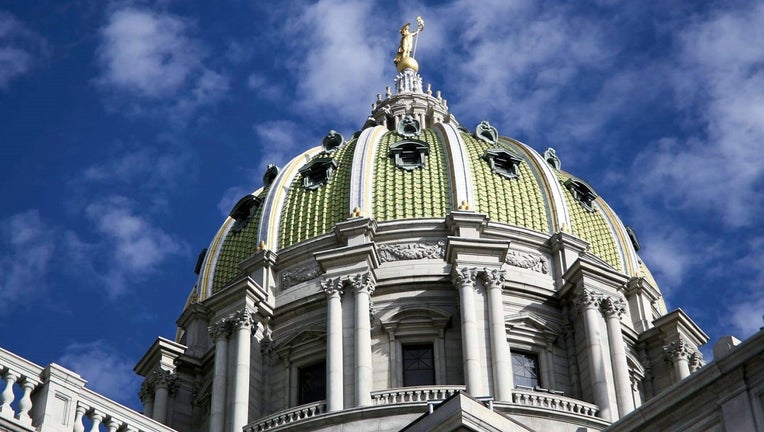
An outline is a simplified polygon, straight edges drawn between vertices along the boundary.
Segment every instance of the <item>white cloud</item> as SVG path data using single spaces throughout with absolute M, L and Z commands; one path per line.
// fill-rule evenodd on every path
M 158 110 L 171 117 L 177 123 L 182 124 L 202 107 L 214 104 L 229 90 L 229 79 L 224 73 L 214 71 L 205 64 L 208 53 L 203 43 L 191 35 L 194 29 L 193 22 L 169 13 L 134 7 L 126 7 L 113 10 L 102 30 L 98 58 L 103 73 L 98 81 L 105 89 L 117 91 L 119 96 L 110 98 L 110 103 L 126 112 L 141 114 L 153 114 Z M 133 97 L 126 101 L 122 99 L 125 95 Z
M 144 146 L 135 149 L 129 148 L 112 156 L 106 160 L 96 163 L 86 168 L 78 180 L 89 183 L 126 185 L 133 189 L 147 189 L 153 193 L 158 189 L 164 190 L 173 187 L 186 176 L 183 175 L 194 169 L 190 154 L 177 151 L 162 151 L 155 147 Z
M 99 53 L 99 58 L 104 68 L 103 82 L 119 89 L 134 92 L 146 97 L 162 97 L 173 93 L 183 86 L 191 73 L 200 66 L 200 49 L 195 42 L 186 36 L 188 23 L 173 15 L 158 13 L 146 9 L 127 8 L 114 11 L 110 16 L 108 24 L 102 30 L 103 41 Z
M 30 30 L 12 15 L 0 10 L 0 89 L 6 88 L 12 80 L 30 71 L 41 58 L 45 56 L 47 44 L 43 38 Z
M 370 103 L 374 100 L 375 84 L 380 85 L 390 80 L 391 63 L 384 54 L 388 52 L 367 24 L 375 22 L 372 16 L 375 12 L 373 3 L 339 0 L 321 0 L 304 9 L 294 24 L 296 51 L 292 62 L 297 74 L 297 106 L 301 109 L 337 122 L 342 125 L 350 124 L 360 126 L 370 111 Z
M 673 84 L 676 91 L 676 106 L 699 125 L 688 139 L 667 138 L 661 141 L 659 147 L 646 149 L 637 160 L 633 169 L 639 173 L 640 183 L 649 190 L 660 189 L 667 203 L 721 217 L 719 223 L 732 227 L 747 226 L 757 222 L 756 217 L 764 208 L 764 194 L 762 188 L 764 173 L 764 68 L 764 52 L 760 48 L 764 43 L 764 5 L 758 4 L 749 8 L 732 11 L 723 10 L 712 14 L 707 20 L 694 22 L 679 36 Z
M 114 347 L 102 340 L 86 343 L 73 343 L 67 346 L 64 353 L 57 361 L 63 366 L 74 371 L 87 381 L 86 387 L 119 402 L 129 406 L 135 407 L 138 403 L 136 396 L 140 386 L 140 378 L 132 372 L 133 360 L 127 359 Z
M 0 304 L 0 311 L 13 307 L 22 302 L 28 302 L 47 289 L 48 282 L 46 276 L 56 251 L 55 240 L 55 233 L 41 220 L 38 210 L 30 210 L 18 213 L 0 221 L 0 266 L 3 270 L 0 274 L 0 290 L 3 294 L 3 300 Z
M 152 222 L 135 210 L 135 204 L 125 197 L 113 195 L 92 203 L 85 208 L 85 215 L 93 224 L 93 228 L 99 235 L 102 240 L 101 247 L 107 254 L 107 270 L 101 275 L 110 295 L 116 297 L 124 293 L 127 287 L 126 283 L 132 279 L 143 279 L 160 268 L 164 261 L 173 256 L 187 253 L 187 247 L 185 243 L 164 231 L 160 226 Z

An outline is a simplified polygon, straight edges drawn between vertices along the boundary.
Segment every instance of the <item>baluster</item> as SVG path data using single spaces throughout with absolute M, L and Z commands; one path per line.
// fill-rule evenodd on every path
M 73 432 L 84 432 L 85 430 L 83 422 L 83 418 L 86 411 L 86 409 L 84 406 L 78 405 L 76 411 L 73 428 Z
M 32 407 L 31 393 L 37 384 L 26 377 L 23 383 L 22 382 L 23 394 L 18 405 L 19 411 L 16 417 L 21 422 L 25 424 L 31 424 L 31 418 L 28 413 Z
M 20 376 L 20 375 L 9 370 L 3 376 L 6 382 L 5 388 L 0 396 L 0 401 L 3 405 L 0 405 L 0 414 L 7 417 L 14 417 L 14 411 L 11 405 L 15 398 L 13 391 L 13 386 Z
M 112 418 L 106 422 L 106 424 L 108 432 L 116 432 L 120 425 L 121 424 Z
M 104 417 L 100 412 L 94 411 L 92 415 L 90 417 L 92 421 L 92 425 L 90 431 L 91 432 L 98 432 L 100 431 L 99 427 Z

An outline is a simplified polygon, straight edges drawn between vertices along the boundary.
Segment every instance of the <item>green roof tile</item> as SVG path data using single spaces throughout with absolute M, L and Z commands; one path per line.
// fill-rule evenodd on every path
M 238 264 L 255 252 L 259 223 L 263 205 L 268 189 L 264 189 L 258 196 L 260 202 L 244 227 L 239 232 L 229 231 L 225 238 L 215 267 L 212 285 L 212 292 L 215 293 L 219 291 L 229 282 L 241 274 Z
M 423 167 L 408 171 L 397 167 L 388 153 L 390 146 L 406 138 L 394 132 L 388 132 L 382 138 L 376 153 L 374 163 L 373 208 L 374 216 L 378 221 L 417 218 L 444 218 L 451 207 L 449 183 L 447 178 L 445 154 L 443 146 L 436 133 L 430 129 L 426 129 L 416 138 L 429 144 L 429 154 Z
M 587 241 L 591 244 L 591 253 L 600 258 L 617 270 L 623 271 L 623 267 L 620 254 L 611 229 L 602 212 L 596 206 L 593 212 L 585 209 L 576 200 L 570 191 L 565 187 L 563 183 L 572 176 L 563 172 L 557 172 L 558 179 L 568 207 L 572 223 L 571 232 L 575 235 Z
M 488 148 L 501 148 L 514 153 L 520 154 L 513 146 L 503 141 L 493 144 L 475 138 L 470 134 L 462 132 L 461 136 L 465 144 L 468 154 L 476 202 L 470 204 L 473 210 L 487 214 L 492 221 L 500 222 L 523 227 L 540 232 L 549 232 L 548 216 L 541 188 L 529 165 L 523 160 L 519 166 L 519 178 L 509 179 L 493 172 L 488 163 L 482 158 Z
M 337 163 L 337 168 L 328 182 L 315 190 L 306 190 L 303 185 L 302 175 L 297 175 L 291 185 L 281 215 L 279 239 L 279 249 L 284 248 L 305 240 L 330 232 L 336 223 L 346 219 L 349 215 L 349 205 L 351 167 L 356 141 L 354 140 L 341 147 L 331 154 Z M 314 157 L 326 157 L 328 153 L 320 153 Z

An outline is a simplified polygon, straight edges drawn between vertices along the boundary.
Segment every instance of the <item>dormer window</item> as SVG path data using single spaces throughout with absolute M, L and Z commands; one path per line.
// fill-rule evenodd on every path
M 332 158 L 326 157 L 316 159 L 310 162 L 299 170 L 300 173 L 303 179 L 303 187 L 308 190 L 313 190 L 317 189 L 328 182 L 337 167 L 337 163 Z
M 237 202 L 229 214 L 235 221 L 231 229 L 234 232 L 238 232 L 247 224 L 255 210 L 260 203 L 261 199 L 252 195 L 246 195 Z
M 593 212 L 594 208 L 592 205 L 593 201 L 599 196 L 590 185 L 584 181 L 574 177 L 572 177 L 564 182 L 565 187 L 569 190 L 575 199 L 580 203 L 582 207 L 588 211 Z
M 493 172 L 502 176 L 510 179 L 519 177 L 519 165 L 522 160 L 519 156 L 515 155 L 504 149 L 497 148 L 487 149 L 482 158 L 487 162 L 488 162 Z
M 397 167 L 408 171 L 412 171 L 418 168 L 422 168 L 426 162 L 426 158 L 429 153 L 429 145 L 425 142 L 417 140 L 407 140 L 393 144 L 389 149 L 389 155 L 394 158 L 394 162 Z

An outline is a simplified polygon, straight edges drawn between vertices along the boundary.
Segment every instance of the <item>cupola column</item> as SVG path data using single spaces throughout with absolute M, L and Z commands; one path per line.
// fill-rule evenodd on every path
M 322 288 L 327 296 L 327 351 L 326 355 L 327 375 L 327 411 L 341 411 L 344 407 L 343 394 L 344 390 L 343 379 L 343 346 L 342 313 L 341 295 L 343 294 L 343 281 L 339 278 L 325 280 L 322 284 Z
M 511 401 L 511 391 L 513 387 L 513 381 L 510 349 L 508 344 L 504 319 L 504 311 L 502 290 L 506 272 L 498 269 L 484 269 L 484 275 L 487 291 L 489 307 L 489 321 L 491 337 L 491 346 L 494 392 L 493 393 L 494 399 L 498 401 Z
M 480 358 L 478 342 L 477 321 L 475 307 L 474 293 L 477 268 L 454 268 L 452 279 L 459 292 L 460 304 L 461 326 L 465 383 L 467 392 L 474 397 L 485 396 L 482 384 Z
M 228 338 L 230 331 L 230 323 L 228 319 L 224 318 L 214 323 L 209 329 L 210 334 L 215 343 L 215 354 L 213 380 L 210 407 L 210 411 L 209 432 L 223 432 L 224 428 L 227 366 Z
M 233 389 L 232 414 L 232 431 L 240 431 L 247 424 L 249 404 L 250 368 L 252 328 L 254 324 L 253 312 L 247 306 L 234 314 L 231 321 L 233 327 L 235 331 L 235 364 L 233 374 L 234 380 L 232 384 Z
M 372 371 L 371 328 L 370 323 L 370 298 L 375 288 L 372 273 L 358 274 L 349 281 L 355 294 L 355 391 L 356 406 L 368 406 L 372 405 L 371 396 L 373 376 Z
M 629 373 L 624 342 L 621 327 L 621 318 L 625 312 L 625 303 L 623 300 L 611 297 L 604 297 L 601 302 L 601 309 L 605 317 L 612 365 L 615 383 L 619 418 L 634 410 L 634 405 L 633 394 L 631 389 Z
M 594 292 L 588 289 L 584 289 L 582 293 L 577 296 L 576 301 L 581 309 L 583 314 L 588 362 L 594 402 L 600 409 L 599 416 L 604 419 L 609 421 L 613 419 L 611 409 L 608 389 L 603 358 L 603 351 L 600 339 L 600 326 L 599 321 L 601 317 L 598 309 L 601 301 L 601 296 Z

